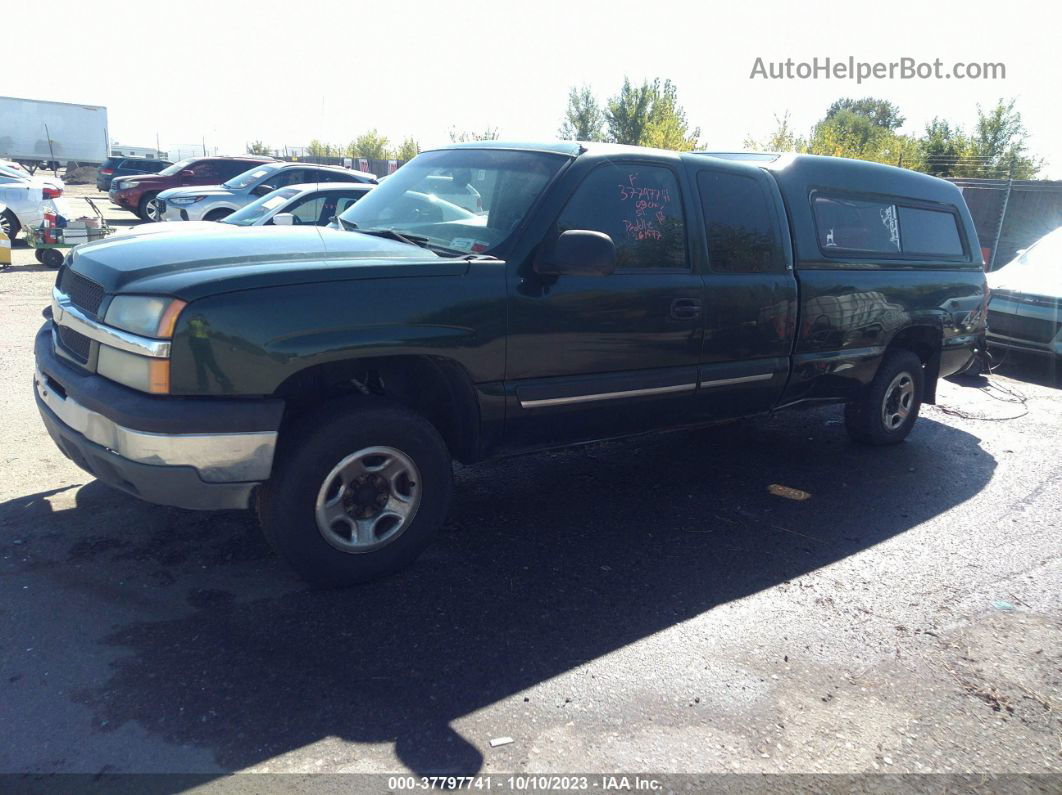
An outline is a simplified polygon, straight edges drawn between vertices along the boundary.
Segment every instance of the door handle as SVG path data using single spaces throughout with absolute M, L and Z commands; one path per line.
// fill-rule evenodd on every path
M 697 299 L 685 298 L 679 298 L 672 301 L 670 308 L 670 318 L 678 320 L 690 320 L 699 318 L 701 314 L 701 301 Z

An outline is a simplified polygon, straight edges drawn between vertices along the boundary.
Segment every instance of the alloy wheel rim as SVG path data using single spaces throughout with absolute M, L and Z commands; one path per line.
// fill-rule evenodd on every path
M 913 406 L 914 390 L 914 380 L 908 372 L 901 372 L 894 377 L 885 392 L 881 410 L 883 426 L 890 431 L 894 431 L 900 428 L 910 415 Z
M 337 463 L 323 480 L 316 499 L 315 516 L 318 529 L 329 544 L 340 551 L 357 554 L 372 551 L 396 540 L 412 523 L 420 504 L 422 489 L 419 470 L 411 458 L 395 448 L 378 446 L 361 449 L 347 456 Z
M 146 213 L 149 219 L 153 221 L 158 221 L 160 215 L 158 203 L 157 199 L 151 199 L 146 206 Z

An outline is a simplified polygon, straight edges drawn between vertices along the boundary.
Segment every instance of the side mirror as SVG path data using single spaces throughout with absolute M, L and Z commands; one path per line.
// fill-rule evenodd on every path
M 251 194 L 260 197 L 268 194 L 275 190 L 272 186 L 264 184 L 259 185 L 252 189 Z
M 292 213 L 278 213 L 271 219 L 273 224 L 278 225 L 294 225 L 295 219 Z
M 538 256 L 534 264 L 535 273 L 547 275 L 609 275 L 615 271 L 616 255 L 615 245 L 609 236 L 601 232 L 586 230 L 570 230 L 561 234 L 549 249 Z
M 195 171 L 191 169 L 184 169 L 181 173 L 181 177 L 195 177 L 196 175 Z

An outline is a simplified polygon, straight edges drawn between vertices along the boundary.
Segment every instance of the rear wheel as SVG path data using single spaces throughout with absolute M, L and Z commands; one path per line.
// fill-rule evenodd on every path
M 280 555 L 309 583 L 322 587 L 343 586 L 387 575 L 412 563 L 445 519 L 453 487 L 450 453 L 435 427 L 418 414 L 370 399 L 354 399 L 330 402 L 284 431 L 272 477 L 260 492 L 258 506 L 263 532 Z
M 924 374 L 922 362 L 912 351 L 894 350 L 886 355 L 870 385 L 866 388 L 860 398 L 848 404 L 845 410 L 845 423 L 850 436 L 857 442 L 873 445 L 895 444 L 906 438 L 918 416 L 923 392 Z
M 21 225 L 11 210 L 4 210 L 0 215 L 0 228 L 9 241 L 13 241 L 21 229 Z
M 156 222 L 161 221 L 161 209 L 158 202 L 157 193 L 150 193 L 144 195 L 141 199 L 138 208 L 138 215 L 144 222 Z
M 233 211 L 229 209 L 219 209 L 207 213 L 203 220 L 207 221 L 216 222 L 232 214 Z

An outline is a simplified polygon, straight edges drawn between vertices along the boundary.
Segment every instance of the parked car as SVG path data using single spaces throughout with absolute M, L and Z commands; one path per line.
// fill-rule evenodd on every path
M 108 191 L 114 178 L 144 174 L 155 174 L 172 165 L 171 161 L 136 157 L 117 157 L 113 156 L 106 159 L 103 164 L 99 167 L 96 180 L 96 188 L 101 191 Z
M 254 166 L 220 185 L 190 189 L 176 188 L 159 193 L 158 199 L 163 221 L 216 221 L 281 187 L 317 182 L 321 183 L 352 182 L 376 185 L 376 178 L 373 174 L 334 166 L 316 165 L 291 162 L 276 162 Z
M 886 446 L 906 439 L 924 402 L 934 403 L 938 379 L 967 367 L 982 341 L 987 294 L 983 263 L 971 216 L 956 185 L 927 175 L 864 161 L 787 154 L 756 161 L 601 144 L 479 142 L 423 152 L 339 216 L 339 228 L 279 226 L 216 233 L 147 235 L 78 246 L 64 265 L 53 293 L 52 314 L 36 339 L 36 397 L 44 423 L 63 453 L 101 480 L 149 502 L 200 509 L 255 507 L 269 540 L 301 575 L 316 584 L 335 585 L 376 577 L 412 562 L 446 518 L 452 487 L 451 459 L 470 462 L 508 453 L 656 430 L 714 423 L 800 405 L 843 404 L 847 431 L 856 442 Z M 406 199 L 428 195 L 433 177 L 468 169 L 486 186 L 484 213 L 449 217 L 434 203 Z
M 65 185 L 62 179 L 53 175 L 44 173 L 37 175 L 31 175 L 24 169 L 20 167 L 9 166 L 5 163 L 0 163 L 0 177 L 8 178 L 8 181 L 13 180 L 23 180 L 35 185 L 57 188 L 61 191 L 65 189 Z
M 0 169 L 0 200 L 6 207 L 0 214 L 0 227 L 8 238 L 13 241 L 22 229 L 40 224 L 43 219 L 45 211 L 50 209 L 58 213 L 60 208 L 54 202 L 63 195 L 62 180 L 56 180 L 58 186 L 45 177 L 28 177 L 15 173 L 6 173 L 5 169 Z
M 200 185 L 214 185 L 239 175 L 254 165 L 274 162 L 273 158 L 257 156 L 241 156 L 237 157 L 213 157 L 187 158 L 165 168 L 157 174 L 148 174 L 141 176 L 114 178 L 111 184 L 108 195 L 114 204 L 137 215 L 144 221 L 157 221 L 161 219 L 157 198 L 159 193 L 170 188 Z
M 425 181 L 425 192 L 443 199 L 474 213 L 482 212 L 484 208 L 481 195 L 477 189 L 470 184 L 472 178 L 471 173 L 459 170 L 455 176 L 432 176 Z
M 990 348 L 1019 351 L 1062 358 L 1062 226 L 1046 235 L 1002 268 L 988 274 L 991 297 L 988 310 L 987 340 Z
M 278 222 L 293 225 L 309 225 L 324 226 L 335 221 L 337 215 L 343 212 L 376 186 L 362 183 L 312 183 L 281 188 L 257 199 L 252 203 L 216 222 L 204 221 L 192 221 L 180 224 L 143 224 L 135 226 L 123 233 L 127 235 L 204 233 L 213 231 L 252 226 L 272 226 L 279 215 L 283 217 Z

